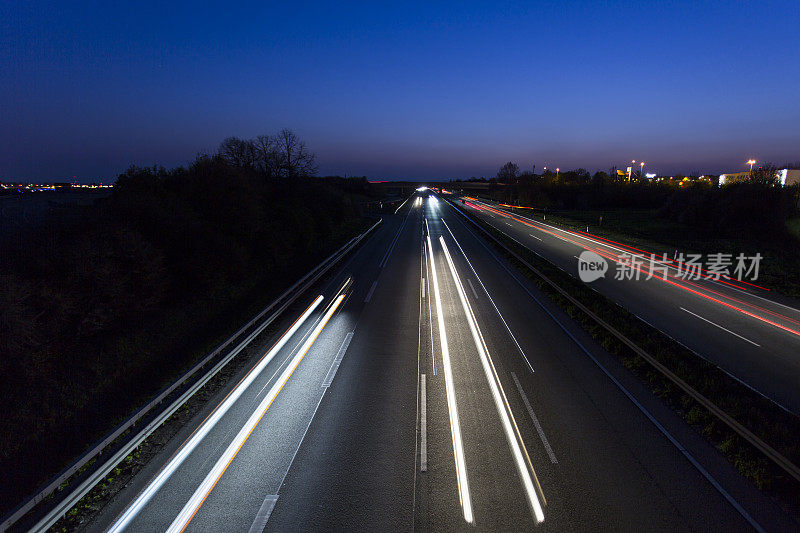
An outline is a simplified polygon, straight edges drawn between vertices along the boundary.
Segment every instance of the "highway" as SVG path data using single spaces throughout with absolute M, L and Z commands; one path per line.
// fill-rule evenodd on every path
M 426 191 L 419 191 L 382 225 L 279 329 L 279 333 L 260 346 L 252 366 L 209 401 L 208 406 L 85 529 L 91 531 L 325 531 L 720 530 L 796 530 L 798 525 L 769 499 L 743 480 L 723 457 L 677 417 L 562 312 L 488 247 L 454 208 Z
M 709 280 L 687 280 L 679 277 L 673 263 L 667 263 L 668 279 L 664 280 L 663 269 L 659 266 L 648 280 L 650 253 L 581 232 L 561 228 L 548 223 L 540 214 L 534 217 L 518 209 L 513 212 L 494 203 L 467 198 L 464 203 L 457 204 L 573 276 L 578 277 L 578 256 L 585 250 L 595 251 L 612 265 L 605 277 L 592 282 L 592 287 L 651 325 L 790 411 L 800 414 L 800 324 L 800 302 L 745 284 Z M 616 279 L 615 273 L 621 254 L 632 253 L 643 263 L 639 279 Z

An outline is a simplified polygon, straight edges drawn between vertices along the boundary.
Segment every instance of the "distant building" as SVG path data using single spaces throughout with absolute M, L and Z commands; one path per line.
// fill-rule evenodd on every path
M 790 186 L 800 183 L 800 169 L 791 169 L 786 168 L 782 169 L 776 170 L 776 178 L 781 186 Z M 721 174 L 719 178 L 719 184 L 720 186 L 732 183 L 747 181 L 750 175 L 750 172 L 740 172 L 734 173 Z

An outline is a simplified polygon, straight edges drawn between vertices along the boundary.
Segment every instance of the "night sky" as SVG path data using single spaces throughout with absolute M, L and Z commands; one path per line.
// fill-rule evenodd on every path
M 213 150 L 226 135 L 248 137 L 292 127 L 317 155 L 321 174 L 366 175 L 375 179 L 492 176 L 503 162 L 514 159 L 521 166 L 602 169 L 644 159 L 648 170 L 662 173 L 740 171 L 749 157 L 778 164 L 800 160 L 800 2 L 493 2 L 413 3 L 193 2 L 137 2 L 125 8 L 114 2 L 44 2 L 3 0 L 0 6 L 0 178 L 108 180 L 131 164 L 175 166 L 188 163 L 199 152 Z

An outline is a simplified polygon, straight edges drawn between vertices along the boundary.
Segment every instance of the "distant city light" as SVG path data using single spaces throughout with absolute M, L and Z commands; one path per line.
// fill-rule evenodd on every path
M 24 190 L 33 192 L 44 191 L 52 191 L 60 188 L 83 189 L 98 189 L 113 188 L 114 184 L 99 184 L 95 183 L 91 184 L 79 184 L 75 183 L 67 184 L 35 184 L 31 183 L 25 184 L 0 183 L 0 188 L 5 189 L 9 189 Z

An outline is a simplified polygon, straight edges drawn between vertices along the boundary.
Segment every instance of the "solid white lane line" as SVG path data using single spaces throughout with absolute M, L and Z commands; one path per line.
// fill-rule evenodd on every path
M 217 423 L 276 355 L 303 324 L 324 299 L 321 294 L 314 301 L 272 348 L 232 391 L 191 436 L 146 488 L 139 495 L 112 526 L 108 532 L 116 533 L 124 530 L 130 522 L 149 501 Z
M 454 388 L 453 377 L 443 313 L 432 245 L 428 230 L 427 240 L 431 271 L 431 276 L 435 297 L 445 379 L 445 385 L 453 444 L 459 494 L 464 518 L 467 523 L 472 523 L 474 519 L 468 481 L 461 433 Z
M 379 267 L 382 268 L 386 265 L 391 254 L 407 222 L 407 221 L 411 214 L 411 210 L 409 212 L 403 220 L 403 221 L 395 236 L 382 259 L 379 264 Z
M 417 393 L 416 412 L 419 423 L 419 441 L 415 441 L 415 457 L 418 450 L 419 451 L 420 463 L 420 471 L 425 471 L 427 468 L 427 452 L 426 448 L 427 442 L 426 404 L 423 384 L 424 386 L 425 375 L 422 371 L 422 344 L 424 281 L 426 274 L 424 270 L 424 263 L 420 255 L 420 277 L 421 281 L 420 292 L 420 296 L 418 302 L 418 334 L 417 357 L 417 372 L 421 377 L 417 384 Z M 425 255 L 425 249 L 424 238 L 420 243 L 421 247 L 420 250 L 422 255 Z M 416 494 L 412 499 L 412 510 L 416 509 Z M 416 486 L 417 474 L 415 469 L 414 476 L 414 486 Z M 424 226 L 421 233 L 424 237 Z
M 328 388 L 331 384 L 347 350 L 354 334 L 353 332 L 349 332 L 345 337 L 345 338 L 322 384 L 322 388 Z
M 443 237 L 440 235 L 439 239 L 456 286 L 457 292 L 467 319 L 468 324 L 485 373 L 486 378 L 509 445 L 530 505 L 536 521 L 540 523 L 544 521 L 544 513 L 531 474 L 533 468 L 511 411 L 482 335 L 464 291 L 463 286 Z
M 581 234 L 576 233 L 542 222 L 529 219 L 532 223 L 543 225 L 547 227 L 567 234 L 575 238 L 582 239 L 603 247 L 630 255 L 635 258 L 641 258 L 645 260 L 649 260 L 652 258 L 640 253 L 636 253 L 626 249 L 614 246 L 603 241 L 597 240 Z M 677 267 L 672 263 L 666 263 L 662 260 L 655 260 L 654 262 L 663 266 L 677 270 Z
M 378 282 L 376 279 L 373 283 L 364 300 L 364 303 L 368 303 L 370 301 Z
M 733 286 L 726 285 L 723 287 L 732 289 L 747 295 L 761 300 L 766 302 L 780 306 L 784 308 L 795 312 L 800 313 L 800 310 L 795 308 L 776 301 L 768 299 L 753 293 Z
M 427 410 L 426 401 L 426 376 L 423 372 L 421 375 L 420 410 L 420 470 L 423 472 L 427 471 L 427 421 L 426 416 Z
M 320 322 L 273 386 L 267 395 L 244 425 L 197 489 L 167 530 L 168 533 L 177 533 L 183 531 L 187 526 L 246 441 L 290 378 L 323 329 L 346 296 L 341 293 L 334 301 Z
M 479 241 L 484 248 L 495 260 L 517 283 L 529 296 L 561 329 L 617 387 L 662 434 L 730 504 L 753 528 L 760 532 L 766 531 L 750 515 L 691 454 L 611 373 L 572 333 L 548 308 L 545 304 L 530 291 L 525 285 L 484 242 Z
M 640 258 L 648 261 L 653 258 L 641 253 L 637 253 L 627 249 L 618 247 L 606 242 L 591 238 L 585 235 L 574 233 L 568 230 L 539 221 L 532 219 L 527 219 L 532 223 L 565 233 L 575 238 L 581 239 L 606 248 L 627 254 L 635 258 Z M 729 285 L 725 285 L 721 288 L 729 288 L 768 302 L 772 303 L 800 313 L 800 310 L 790 307 L 780 303 L 743 290 Z M 666 262 L 663 260 L 654 260 L 655 263 L 677 271 L 678 267 L 673 262 Z M 564 239 L 556 235 L 557 238 Z M 707 281 L 716 281 L 714 280 L 704 280 Z M 531 234 L 535 238 L 540 239 Z
M 731 334 L 741 339 L 758 347 L 760 347 L 760 345 L 736 333 L 697 314 L 682 307 L 680 309 L 690 314 Z
M 530 233 L 529 232 L 529 236 L 534 238 L 540 241 L 542 241 L 542 239 L 541 238 L 534 235 Z
M 534 369 L 528 358 L 501 313 L 488 290 L 461 246 L 448 224 L 442 218 L 442 221 L 462 254 L 468 265 L 478 281 L 501 321 L 502 321 L 509 335 L 512 339 L 529 368 L 534 373 Z
M 272 511 L 278 499 L 278 495 L 267 495 L 254 520 L 248 532 L 249 533 L 262 533 L 265 528 Z
M 476 299 L 478 298 L 478 295 L 470 278 L 468 278 L 468 282 L 471 289 Z
M 533 410 L 528 398 L 523 389 L 515 373 L 511 372 L 512 377 L 525 405 L 549 457 L 553 464 L 557 464 L 558 462 L 548 440 L 545 435 L 540 423 Z
M 429 323 L 430 341 L 431 353 L 431 358 L 433 374 L 435 377 L 437 374 L 437 365 L 433 329 L 433 317 L 430 294 L 430 283 L 427 283 L 427 290 L 428 313 Z M 425 242 L 423 239 L 423 254 L 425 258 L 425 269 L 427 273 L 429 266 L 428 263 L 428 256 L 425 252 Z M 425 217 L 425 226 L 429 233 L 429 230 L 427 220 Z

